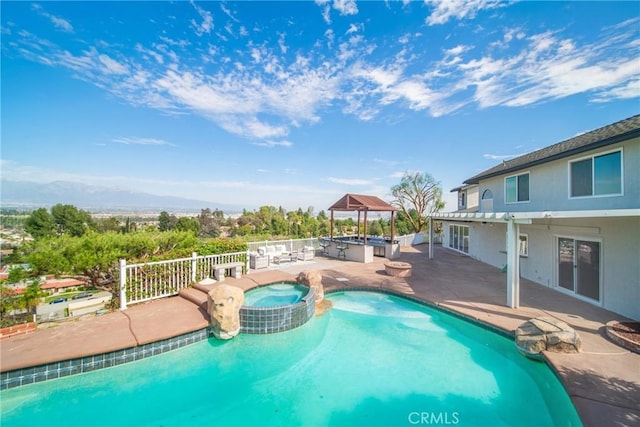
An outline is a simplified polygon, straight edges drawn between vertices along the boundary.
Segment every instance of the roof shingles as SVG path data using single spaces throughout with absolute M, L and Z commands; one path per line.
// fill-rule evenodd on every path
M 504 162 L 470 178 L 464 181 L 465 184 L 478 184 L 480 180 L 516 171 L 533 166 L 593 149 L 623 141 L 640 135 L 640 115 L 636 115 L 620 121 L 585 133 L 558 143 Z

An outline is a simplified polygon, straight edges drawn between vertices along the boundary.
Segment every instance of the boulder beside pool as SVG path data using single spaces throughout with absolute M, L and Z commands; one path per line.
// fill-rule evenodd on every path
M 240 309 L 244 303 L 244 291 L 240 288 L 234 286 L 223 284 L 218 284 L 208 293 L 207 304 L 207 310 L 210 317 L 210 323 L 213 335 L 218 339 L 230 339 L 236 336 L 240 331 Z
M 321 316 L 327 312 L 333 305 L 331 301 L 324 299 L 324 289 L 322 283 L 322 276 L 319 271 L 307 271 L 299 273 L 296 280 L 299 284 L 301 284 L 315 289 L 315 312 L 316 316 Z
M 549 317 L 538 317 L 525 322 L 518 327 L 515 332 L 515 344 L 518 351 L 528 357 L 540 360 L 542 351 L 547 351 L 559 353 L 577 353 L 581 351 L 581 340 L 577 332 L 566 323 Z
M 300 273 L 297 277 L 296 281 L 301 284 L 307 286 L 311 288 L 315 288 L 315 298 L 316 304 L 320 303 L 324 298 L 324 291 L 322 283 L 322 275 L 317 271 L 306 271 Z

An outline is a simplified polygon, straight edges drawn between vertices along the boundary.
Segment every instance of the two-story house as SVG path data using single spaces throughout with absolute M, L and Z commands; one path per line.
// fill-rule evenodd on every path
M 640 114 L 502 163 L 466 180 L 462 186 L 455 189 L 459 194 L 459 211 L 433 216 L 443 221 L 443 246 L 506 270 L 507 275 L 507 304 L 512 307 L 519 306 L 519 281 L 522 277 L 600 306 L 633 319 L 640 320 Z M 468 194 L 478 194 L 474 206 Z

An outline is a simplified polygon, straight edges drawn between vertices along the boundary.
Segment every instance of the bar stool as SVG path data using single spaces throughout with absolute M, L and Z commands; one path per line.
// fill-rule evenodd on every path
M 339 258 L 341 257 L 346 260 L 346 251 L 348 248 L 348 246 L 336 246 L 336 248 L 338 251 L 337 257 Z

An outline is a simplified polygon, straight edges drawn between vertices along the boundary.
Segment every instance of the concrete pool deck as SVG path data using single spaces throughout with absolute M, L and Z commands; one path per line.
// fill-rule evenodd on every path
M 253 271 L 239 279 L 226 279 L 225 283 L 236 285 L 246 290 L 256 286 L 282 280 L 292 280 L 300 271 L 317 270 L 322 273 L 325 290 L 333 290 L 351 287 L 385 289 L 432 303 L 509 332 L 532 317 L 549 316 L 564 321 L 578 331 L 583 343 L 583 352 L 578 354 L 544 353 L 562 381 L 585 426 L 631 426 L 640 424 L 640 356 L 613 343 L 604 336 L 605 323 L 612 320 L 630 320 L 616 314 L 559 292 L 523 279 L 521 283 L 521 306 L 517 310 L 506 307 L 506 277 L 500 270 L 436 245 L 433 261 L 428 259 L 426 245 L 416 247 L 404 247 L 398 260 L 413 265 L 412 276 L 403 278 L 385 275 L 385 258 L 375 258 L 373 263 L 367 264 L 317 257 L 313 261 L 284 264 L 277 269 Z M 204 328 L 208 325 L 208 317 L 202 306 L 206 301 L 206 293 L 189 291 L 183 293 L 184 297 L 172 297 L 132 306 L 126 310 L 66 322 L 40 329 L 34 333 L 6 339 L 0 343 L 0 368 L 1 372 L 53 362 L 108 352 L 156 341 Z

